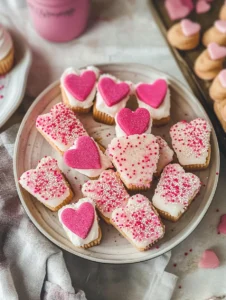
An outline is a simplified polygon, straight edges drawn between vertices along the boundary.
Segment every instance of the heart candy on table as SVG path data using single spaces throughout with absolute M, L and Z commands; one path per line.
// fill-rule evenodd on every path
M 211 7 L 211 5 L 207 2 L 209 1 L 203 0 L 198 0 L 198 2 L 196 4 L 196 12 L 199 14 L 205 13 L 209 11 Z
M 67 150 L 64 154 L 64 162 L 70 167 L 77 169 L 100 169 L 101 167 L 101 163 L 100 156 L 98 148 L 96 144 L 91 137 L 87 136 L 83 136 L 78 138 L 75 143 L 75 148 Z
M 105 103 L 110 107 L 118 103 L 122 100 L 129 95 L 130 91 L 130 87 L 128 83 L 124 82 L 120 82 L 118 83 L 116 82 L 112 79 L 108 77 L 103 77 L 99 80 L 98 85 L 98 89 Z
M 145 83 L 138 84 L 137 88 L 136 89 L 136 93 L 140 101 L 141 101 L 156 109 L 161 105 L 165 98 L 168 88 L 167 82 L 163 79 L 159 79 L 157 80 L 151 84 Z
M 190 10 L 191 12 L 193 10 L 195 6 L 194 5 L 193 0 L 181 0 L 182 4 L 188 7 Z
M 222 58 L 226 57 L 226 47 L 218 45 L 218 44 L 213 42 L 209 44 L 207 48 L 211 59 L 214 60 L 222 59 Z
M 191 11 L 191 8 L 181 1 L 183 0 L 166 0 L 165 2 L 165 6 L 169 16 L 171 20 L 174 20 L 186 17 Z M 187 0 L 184 0 L 184 2 L 186 1 L 187 3 Z
M 88 70 L 79 75 L 73 74 L 75 73 L 69 74 L 65 77 L 64 82 L 66 88 L 71 95 L 78 100 L 82 102 L 87 99 L 87 98 L 93 89 L 96 82 L 96 76 L 95 72 Z
M 116 117 L 117 119 L 117 123 L 126 134 L 126 135 L 141 134 L 146 133 L 144 132 L 148 129 L 150 122 L 150 114 L 148 110 L 144 108 L 139 108 L 135 111 L 133 111 L 128 108 L 124 108 L 119 111 L 119 112 Z
M 198 264 L 199 268 L 212 269 L 216 268 L 218 267 L 220 263 L 218 258 L 214 251 L 210 250 L 205 250 L 203 253 L 201 258 Z
M 191 36 L 199 32 L 201 28 L 200 24 L 190 21 L 192 20 L 187 19 L 183 19 L 181 22 L 181 24 L 182 32 L 183 32 L 185 36 Z
M 219 233 L 226 234 L 226 214 L 225 214 L 223 215 L 222 215 L 220 219 L 220 223 L 218 225 L 217 229 Z
M 226 32 L 226 21 L 224 20 L 218 20 L 216 22 L 215 20 L 214 26 L 219 30 L 217 31 L 221 31 L 220 32 L 225 34 Z
M 95 215 L 95 211 L 93 206 L 92 204 L 88 202 L 84 202 L 77 208 L 64 208 L 61 214 L 61 220 L 62 222 L 68 229 L 81 238 L 84 239 L 87 237 L 92 227 L 94 220 Z

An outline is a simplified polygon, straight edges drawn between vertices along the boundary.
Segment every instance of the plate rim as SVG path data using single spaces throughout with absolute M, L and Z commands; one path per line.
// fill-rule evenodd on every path
M 14 178 L 16 185 L 17 192 L 23 207 L 31 221 L 42 234 L 52 242 L 59 247 L 67 251 L 72 254 L 88 260 L 101 263 L 118 264 L 123 264 L 136 263 L 146 261 L 157 257 L 164 254 L 171 250 L 178 245 L 183 241 L 192 233 L 202 220 L 206 213 L 212 201 L 215 194 L 218 183 L 219 176 L 215 176 L 215 178 L 210 195 L 202 211 L 197 219 L 190 226 L 189 230 L 178 239 L 174 243 L 163 249 L 158 251 L 153 257 L 149 258 L 148 257 L 122 260 L 104 259 L 99 258 L 77 252 L 76 254 L 69 248 L 65 245 L 58 241 L 54 238 L 47 232 L 42 227 L 31 214 L 23 198 L 17 178 L 18 178 L 17 167 L 17 160 L 18 150 L 20 143 L 20 137 L 27 120 L 29 116 L 33 109 L 42 98 L 46 94 L 58 84 L 60 83 L 60 80 L 58 79 L 46 87 L 36 98 L 26 113 L 20 125 L 17 135 L 14 148 L 13 161 L 13 168 Z M 101 64 L 95 64 L 95 66 L 101 69 L 103 67 L 125 66 L 135 68 L 141 68 L 153 71 L 167 77 L 169 79 L 178 87 L 183 90 L 187 93 L 190 94 L 202 109 L 206 119 L 210 122 L 212 129 L 212 137 L 214 142 L 214 146 L 216 151 L 216 171 L 219 172 L 220 170 L 220 157 L 218 141 L 216 135 L 214 128 L 205 110 L 202 105 L 198 100 L 186 86 L 175 77 L 169 74 L 151 66 L 138 63 L 105 63 Z M 87 66 L 85 66 L 80 68 L 81 69 Z

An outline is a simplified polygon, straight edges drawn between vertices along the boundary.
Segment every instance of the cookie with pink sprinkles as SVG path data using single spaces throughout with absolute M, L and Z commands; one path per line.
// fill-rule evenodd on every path
M 172 149 L 170 148 L 165 140 L 159 136 L 156 136 L 156 140 L 159 145 L 159 158 L 157 166 L 156 175 L 159 176 L 166 165 L 173 161 L 174 155 L 174 153 Z
M 65 179 L 59 168 L 56 160 L 49 156 L 41 159 L 36 168 L 37 169 L 32 169 L 25 172 L 20 176 L 19 182 L 23 188 L 29 192 L 32 195 L 39 201 L 51 210 L 56 211 L 60 209 L 64 205 L 68 204 L 72 200 L 73 194 L 71 189 L 68 183 Z
M 134 246 L 140 251 L 144 251 L 150 249 L 150 247 L 162 238 L 163 238 L 165 232 L 165 228 L 157 212 L 151 203 L 148 198 L 140 194 L 136 194 L 130 198 L 125 206 L 117 208 L 112 212 L 111 221 L 112 225 Z
M 179 162 L 185 169 L 190 170 L 201 170 L 207 168 L 209 164 L 211 155 L 210 139 L 211 131 L 211 127 L 207 121 L 198 117 L 190 122 L 185 121 L 181 121 L 177 123 L 170 128 L 170 134 L 172 141 L 172 145 L 175 152 L 177 156 Z
M 82 124 L 73 112 L 72 110 L 71 110 L 62 103 L 58 103 L 52 107 L 49 113 L 41 115 L 39 115 L 36 121 L 36 128 L 50 144 L 54 148 L 62 154 L 73 145 L 74 141 L 79 137 L 88 135 Z
M 110 224 L 110 218 L 113 211 L 115 208 L 123 206 L 127 203 L 129 196 L 123 184 L 122 183 L 118 174 L 112 170 L 108 170 L 103 172 L 100 176 L 98 180 L 91 180 L 83 184 L 82 191 L 83 195 L 92 199 L 95 203 L 100 215 L 105 221 L 106 223 Z
M 158 211 L 161 216 L 169 220 L 176 222 L 184 213 L 189 207 L 189 206 L 199 191 L 201 186 L 201 182 L 199 178 L 194 174 L 190 173 L 186 173 L 182 167 L 178 164 L 168 164 L 164 169 L 162 173 L 153 197 L 152 202 L 155 207 Z
M 108 146 L 106 153 L 108 155 L 120 176 L 121 179 L 125 185 L 128 189 L 133 191 L 142 190 L 147 190 L 150 186 L 153 178 L 153 174 L 157 171 L 157 165 L 159 158 L 159 146 L 156 140 L 156 137 L 151 134 L 141 134 L 143 135 L 135 134 L 137 135 L 125 136 L 118 138 L 114 138 Z

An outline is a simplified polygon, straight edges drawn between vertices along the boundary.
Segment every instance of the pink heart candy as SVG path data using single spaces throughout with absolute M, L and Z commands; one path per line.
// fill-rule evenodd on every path
M 185 19 L 181 21 L 181 25 L 182 31 L 183 32 L 185 36 L 191 36 L 199 32 L 201 28 L 200 24 L 193 22 L 192 21 L 188 19 Z
M 225 214 L 221 216 L 220 222 L 218 226 L 218 228 L 217 228 L 219 233 L 226 234 L 226 214 Z
M 105 77 L 101 78 L 98 84 L 98 88 L 102 97 L 103 97 L 104 102 L 110 107 L 120 102 L 123 98 L 127 97 L 130 91 L 130 89 L 129 85 L 125 82 L 116 83 L 114 80 L 108 77 Z
M 219 265 L 219 260 L 217 256 L 214 251 L 209 250 L 205 250 L 207 251 L 204 251 L 200 260 L 198 264 L 199 268 L 205 268 L 210 269 L 217 268 Z
M 81 136 L 83 137 L 79 137 L 76 141 L 76 148 L 67 150 L 64 154 L 64 162 L 70 167 L 77 169 L 100 169 L 101 167 L 100 157 L 98 149 L 93 139 L 88 136 Z
M 149 125 L 150 121 L 150 114 L 147 109 L 143 108 L 139 108 L 135 111 L 132 111 L 128 108 L 124 108 L 119 111 L 119 112 L 117 116 L 117 121 L 119 125 L 126 134 L 127 135 L 140 134 L 145 133 Z
M 211 7 L 211 5 L 205 0 L 199 0 L 196 5 L 196 12 L 199 14 L 201 14 L 209 11 Z
M 225 89 L 226 87 L 226 69 L 222 70 L 219 74 L 219 78 L 220 82 Z
M 69 74 L 65 77 L 64 82 L 66 88 L 73 97 L 82 102 L 85 101 L 91 92 L 95 84 L 96 80 L 96 76 L 94 72 L 92 71 L 86 71 L 79 75 L 73 74 Z
M 193 0 L 182 0 L 182 4 L 186 6 L 192 11 L 194 9 L 194 5 Z
M 144 84 L 139 84 L 136 90 L 137 95 L 141 101 L 145 103 L 154 108 L 158 108 L 162 103 L 163 102 L 167 92 L 168 87 L 166 81 L 162 79 L 158 79 L 160 80 L 156 80 L 153 84 L 148 84 L 142 83 Z
M 92 227 L 94 220 L 94 209 L 91 203 L 87 202 L 80 204 L 79 209 L 67 208 L 63 210 L 61 215 L 61 219 L 64 225 L 71 231 L 80 237 L 80 238 L 85 239 L 88 235 Z
M 190 12 L 191 10 L 187 5 L 183 4 L 181 0 L 166 0 L 165 2 L 165 6 L 167 10 L 169 16 L 171 20 L 174 20 L 186 17 Z
M 217 29 L 219 32 L 220 30 L 220 32 L 225 34 L 226 32 L 226 21 L 224 20 L 218 20 L 216 21 L 215 21 L 214 25 Z
M 226 47 L 220 46 L 216 43 L 210 43 L 207 48 L 211 59 L 213 60 L 217 60 L 225 57 L 226 55 Z

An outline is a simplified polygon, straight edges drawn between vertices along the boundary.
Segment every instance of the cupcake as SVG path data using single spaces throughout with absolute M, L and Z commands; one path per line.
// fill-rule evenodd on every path
M 114 227 L 134 246 L 140 251 L 144 251 L 150 249 L 153 244 L 154 244 L 162 238 L 163 238 L 165 232 L 165 228 L 161 221 L 160 217 L 155 209 L 152 205 L 148 198 L 140 194 L 136 194 L 130 198 L 125 206 L 117 208 L 113 211 L 111 218 L 111 222 Z
M 95 205 L 91 199 L 87 198 L 82 198 L 76 203 L 62 207 L 58 212 L 59 220 L 62 226 L 68 237 L 72 243 L 75 247 L 84 248 L 86 249 L 100 244 L 101 239 L 102 235 L 98 220 L 98 217 L 95 210 Z
M 210 43 L 207 48 L 207 49 L 202 52 L 198 57 L 195 62 L 194 69 L 195 72 L 198 77 L 205 80 L 210 80 L 214 79 L 217 75 L 223 68 L 223 63 L 226 56 L 226 47 L 220 46 L 218 44 L 214 43 Z
M 72 68 L 67 68 L 64 72 L 61 77 L 61 89 L 63 102 L 70 108 L 75 112 L 86 113 L 90 111 L 93 105 L 93 102 L 96 95 L 96 85 L 100 71 L 96 68 L 91 66 L 81 70 L 75 70 Z
M 200 189 L 201 185 L 200 179 L 195 175 L 191 173 L 185 173 L 182 167 L 178 164 L 170 164 L 164 168 L 153 197 L 152 202 L 154 206 L 162 217 L 175 222 L 179 219 L 188 208 L 191 203 L 194 199 Z
M 128 108 L 123 108 L 116 114 L 115 121 L 116 125 L 115 130 L 117 138 L 118 137 L 131 135 L 136 134 L 151 133 L 152 124 L 152 120 L 150 116 L 150 114 L 148 110 L 144 108 L 139 108 L 135 111 L 132 111 Z
M 0 24 L 0 75 L 3 75 L 7 73 L 12 69 L 14 61 L 14 48 L 12 39 L 8 31 L 4 28 L 2 24 Z
M 115 124 L 115 116 L 121 109 L 125 107 L 127 103 L 132 92 L 132 82 L 124 82 L 119 80 L 115 77 L 108 74 L 104 74 L 100 76 L 97 86 L 97 94 L 96 99 L 93 110 L 93 116 L 96 121 L 106 124 L 111 125 Z
M 158 143 L 159 147 L 159 159 L 157 165 L 157 169 L 155 175 L 160 176 L 161 173 L 165 166 L 171 162 L 172 162 L 174 155 L 174 153 L 172 149 L 170 148 L 165 140 L 159 136 L 156 136 L 156 142 Z
M 138 83 L 135 87 L 135 91 L 138 103 L 139 108 L 145 108 L 149 111 L 151 116 L 153 120 L 153 125 L 160 126 L 164 125 L 169 122 L 170 118 L 170 92 L 166 80 L 162 79 L 158 79 L 152 83 Z
M 69 148 L 64 154 L 63 158 L 66 165 L 74 169 L 80 173 L 89 177 L 90 178 L 97 178 L 104 170 L 113 167 L 108 157 L 103 154 L 99 148 L 97 144 L 91 137 L 87 136 L 83 136 L 76 139 L 74 145 Z
M 217 20 L 216 22 L 215 20 L 214 26 L 207 30 L 204 34 L 202 40 L 203 45 L 207 46 L 211 43 L 214 42 L 218 44 L 219 45 L 226 46 L 226 21 L 221 20 Z
M 180 50 L 190 50 L 195 48 L 199 45 L 200 37 L 200 31 L 201 27 L 200 24 L 192 22 L 192 21 L 188 19 L 185 19 L 180 22 L 172 26 L 168 31 L 167 36 L 168 40 L 171 45 L 172 46 Z
M 89 197 L 93 200 L 100 215 L 106 223 L 110 224 L 110 219 L 113 211 L 117 208 L 123 206 L 127 203 L 129 196 L 123 184 L 122 183 L 118 174 L 112 170 L 103 171 L 98 180 L 90 180 L 83 184 L 82 188 L 82 192 L 85 197 Z
M 62 154 L 71 147 L 76 139 L 81 136 L 88 135 L 82 124 L 75 115 L 72 110 L 71 110 L 62 103 L 59 103 L 51 108 L 50 113 L 39 115 L 36 121 L 36 128 L 50 144 L 53 147 Z
M 224 101 L 216 102 L 214 104 L 214 110 L 217 117 L 221 124 L 224 131 L 226 132 L 226 100 L 222 100 Z
M 226 69 L 223 69 L 214 80 L 211 85 L 209 90 L 209 94 L 212 100 L 217 101 L 215 102 L 219 102 L 225 100 L 226 100 Z
M 153 178 L 153 174 L 157 171 L 157 165 L 159 158 L 159 146 L 157 142 L 155 137 L 151 134 L 143 134 L 141 135 L 135 135 L 125 136 L 118 138 L 114 138 L 108 146 L 106 153 L 108 155 L 116 169 L 121 179 L 125 185 L 129 190 L 147 190 L 150 186 Z
M 51 210 L 56 211 L 60 209 L 64 205 L 68 204 L 72 200 L 73 194 L 69 185 L 58 167 L 57 161 L 49 156 L 41 159 L 36 168 L 27 171 L 22 174 L 19 180 L 20 185 L 39 201 Z
M 210 160 L 211 153 L 210 140 L 211 128 L 209 124 L 205 119 L 198 118 L 191 121 L 192 122 L 182 121 L 177 123 L 170 128 L 170 134 L 172 141 L 172 145 L 175 152 L 177 156 L 179 162 L 185 169 L 190 170 L 201 170 L 207 168 L 209 164 Z

